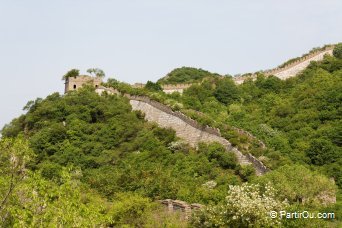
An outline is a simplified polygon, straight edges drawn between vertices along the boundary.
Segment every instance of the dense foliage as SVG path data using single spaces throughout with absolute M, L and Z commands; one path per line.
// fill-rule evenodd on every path
M 189 109 L 199 111 L 206 115 L 210 121 L 218 126 L 225 124 L 238 127 L 249 131 L 266 143 L 267 150 L 253 149 L 247 151 L 262 159 L 269 167 L 273 168 L 294 162 L 311 165 L 334 178 L 337 184 L 342 188 L 342 175 L 341 138 L 341 119 L 342 63 L 341 59 L 327 56 L 321 63 L 313 63 L 299 76 L 283 81 L 275 77 L 266 78 L 260 74 L 255 82 L 250 80 L 237 87 L 230 78 L 204 81 L 201 85 L 194 85 L 187 89 L 181 97 L 175 94 L 168 95 L 168 99 L 173 99 L 182 104 L 185 110 Z
M 105 76 L 105 74 L 103 70 L 98 68 L 89 68 L 87 71 L 88 73 L 97 77 L 104 78 Z
M 259 186 L 254 184 L 248 185 L 246 183 L 240 186 L 230 186 L 229 189 L 228 194 L 224 202 L 218 205 L 208 207 L 198 213 L 193 219 L 192 224 L 196 227 L 270 227 L 279 226 L 281 223 L 280 218 L 272 218 L 269 216 L 265 216 L 271 211 L 279 211 L 288 206 L 287 201 L 280 201 L 276 199 L 276 193 L 273 187 L 266 185 L 265 191 L 261 190 Z
M 340 44 L 337 44 L 333 51 L 333 55 L 337 58 L 342 59 L 342 43 L 338 43 Z
M 75 77 L 79 76 L 79 70 L 77 69 L 72 69 L 68 71 L 62 78 L 64 80 L 65 80 L 71 77 Z
M 69 182 L 65 182 L 65 167 L 70 167 L 78 173 L 77 180 L 80 184 L 80 191 L 85 192 L 89 191 L 90 197 L 96 197 L 90 192 L 94 191 L 101 200 L 112 201 L 118 199 L 123 192 L 127 194 L 125 198 L 136 196 L 142 199 L 147 196 L 151 200 L 171 198 L 200 203 L 218 202 L 224 199 L 228 185 L 241 183 L 242 179 L 235 174 L 238 168 L 234 157 L 226 153 L 220 145 L 201 145 L 197 151 L 177 139 L 173 130 L 160 128 L 144 121 L 142 113 L 132 111 L 127 99 L 119 96 L 98 96 L 91 87 L 82 89 L 62 96 L 57 93 L 52 94 L 45 99 L 37 99 L 26 106 L 27 114 L 13 121 L 3 129 L 2 133 L 5 138 L 17 137 L 21 134 L 28 138 L 30 150 L 36 155 L 25 165 L 32 173 L 32 181 L 36 183 L 41 182 L 45 185 L 55 186 L 48 190 L 44 190 L 42 194 L 50 194 L 49 191 L 61 191 L 66 187 L 65 191 L 75 188 L 75 199 L 63 198 L 63 202 L 68 200 L 77 201 L 78 188 L 69 186 Z M 121 221 L 123 225 L 141 219 L 140 224 L 147 220 L 139 215 L 133 216 L 129 211 L 114 218 L 113 222 Z M 210 188 L 205 184 L 211 181 L 216 182 L 215 189 Z M 51 210 L 57 205 L 60 201 L 54 201 Z M 20 218 L 13 214 L 14 223 Z M 105 211 L 103 216 L 107 218 L 109 212 Z M 126 218 L 132 215 L 136 220 Z M 133 210 L 138 205 L 133 204 Z M 100 223 L 107 222 L 101 219 Z M 32 221 L 27 224 L 36 224 Z
M 24 109 L 28 112 L 4 127 L 0 144 L 0 222 L 6 226 L 29 227 L 39 226 L 92 227 L 100 226 L 119 227 L 243 227 L 254 226 L 265 227 L 282 225 L 286 227 L 325 226 L 339 226 L 338 220 L 288 220 L 272 219 L 269 215 L 270 210 L 286 210 L 290 211 L 309 210 L 313 212 L 335 212 L 338 219 L 341 213 L 342 164 L 341 147 L 342 59 L 337 57 L 338 47 L 334 52 L 335 57 L 326 56 L 321 63 L 313 63 L 297 77 L 283 81 L 273 76 L 266 78 L 261 73 L 255 81 L 248 80 L 238 87 L 230 77 L 219 77 L 201 69 L 187 68 L 176 69 L 157 83 L 150 82 L 142 89 L 133 88 L 127 84 L 111 79 L 104 85 L 114 87 L 123 93 L 148 96 L 186 114 L 202 124 L 220 128 L 221 134 L 244 153 L 251 153 L 273 170 L 262 177 L 255 177 L 253 167 L 238 165 L 234 156 L 217 143 L 201 144 L 194 148 L 177 138 L 174 130 L 159 128 L 156 124 L 145 122 L 143 113 L 132 110 L 127 97 L 115 95 L 97 95 L 93 88 L 87 87 L 61 95 L 55 92 L 46 98 L 28 102 Z M 180 216 L 167 213 L 155 201 L 168 198 L 203 204 L 208 206 L 194 215 L 190 223 L 186 223 Z M 168 95 L 161 91 L 160 83 L 186 83 L 199 82 L 184 91 L 183 95 L 176 93 Z
M 220 127 L 222 134 L 234 144 L 238 145 L 240 150 L 244 148 L 243 141 L 250 140 L 240 136 L 236 138 L 228 126 L 235 126 L 247 130 L 266 143 L 266 149 L 247 148 L 247 151 L 253 154 L 261 160 L 269 167 L 276 170 L 265 177 L 267 181 L 262 182 L 271 182 L 277 190 L 279 195 L 290 200 L 294 208 L 312 208 L 312 210 L 323 210 L 318 205 L 334 201 L 336 192 L 334 183 L 338 184 L 337 203 L 333 210 L 338 214 L 341 213 L 341 204 L 339 200 L 341 196 L 342 180 L 341 122 L 342 60 L 336 57 L 326 56 L 324 60 L 318 63 L 314 62 L 297 77 L 283 81 L 275 77 L 265 77 L 260 73 L 256 81 L 249 80 L 239 86 L 233 84 L 231 78 L 219 79 L 206 79 L 200 84 L 194 84 L 181 95 L 176 93 L 169 95 L 149 95 L 171 105 L 176 104 L 184 112 L 203 123 Z M 297 223 L 290 221 L 286 225 L 300 227 L 300 224 L 308 224 L 302 221 Z M 298 163 L 305 166 L 286 166 L 294 163 Z M 321 174 L 334 178 L 333 183 Z M 323 226 L 320 221 L 316 221 L 318 226 Z M 302 190 L 299 186 L 303 186 Z
M 145 84 L 145 89 L 153 91 L 162 91 L 162 88 L 160 84 L 159 83 L 155 83 L 151 81 L 147 81 L 146 86 Z
M 199 82 L 203 79 L 209 77 L 219 77 L 219 75 L 202 69 L 200 69 L 189 67 L 180 67 L 182 68 L 177 68 L 173 70 L 164 77 L 159 80 L 158 79 L 158 83 L 163 84 L 170 84 L 189 83 Z

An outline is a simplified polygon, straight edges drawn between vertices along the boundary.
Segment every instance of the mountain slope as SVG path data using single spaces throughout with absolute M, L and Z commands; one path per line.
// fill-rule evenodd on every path
M 182 68 L 177 68 L 168 73 L 166 76 L 158 80 L 158 83 L 163 84 L 173 84 L 188 83 L 192 83 L 199 82 L 205 78 L 212 77 L 219 77 L 220 75 L 201 69 L 194 68 L 190 67 L 180 67 Z

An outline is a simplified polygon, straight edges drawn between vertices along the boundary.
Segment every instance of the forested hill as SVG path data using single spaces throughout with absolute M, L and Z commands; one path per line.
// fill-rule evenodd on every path
M 230 77 L 204 77 L 182 93 L 166 94 L 153 87 L 137 89 L 114 80 L 108 80 L 105 86 L 112 86 L 126 93 L 145 95 L 184 113 L 202 124 L 220 128 L 221 134 L 242 151 L 251 153 L 267 165 L 272 170 L 262 177 L 256 177 L 251 167 L 238 165 L 235 157 L 218 143 L 200 144 L 195 149 L 177 138 L 173 130 L 161 128 L 144 120 L 144 113 L 133 110 L 125 96 L 104 94 L 100 96 L 89 86 L 61 95 L 55 92 L 46 98 L 28 102 L 25 107 L 26 113 L 4 127 L 0 144 L 0 224 L 5 227 L 54 226 L 79 227 L 269 227 L 281 225 L 285 227 L 340 227 L 341 211 L 341 169 L 342 165 L 341 150 L 342 49 L 338 45 L 333 57 L 328 56 L 320 63 L 312 63 L 300 76 L 283 81 L 275 77 L 259 76 L 256 81 L 247 80 L 241 85 L 236 85 Z M 196 212 L 188 222 L 176 214 L 168 213 L 157 202 L 162 199 L 184 200 L 189 203 L 200 203 L 206 207 Z M 335 217 L 328 219 L 289 219 L 271 218 L 268 213 L 279 210 L 321 212 L 333 212 Z M 258 139 L 265 143 L 266 149 L 253 145 L 258 141 L 241 134 L 236 127 L 249 131 Z
M 166 76 L 158 80 L 158 83 L 163 84 L 173 84 L 188 83 L 192 83 L 201 82 L 204 78 L 215 77 L 220 77 L 220 75 L 216 73 L 212 73 L 208 71 L 201 69 L 194 68 L 190 67 L 180 67 L 182 68 L 177 68 L 168 73 Z
M 0 218 L 8 224 L 18 224 L 20 213 L 29 213 L 23 220 L 23 224 L 38 224 L 42 219 L 44 224 L 59 219 L 69 225 L 79 220 L 80 224 L 87 224 L 87 219 L 93 219 L 93 224 L 103 224 L 117 226 L 125 224 L 153 226 L 155 219 L 164 216 L 153 201 L 160 199 L 177 199 L 205 204 L 222 201 L 230 184 L 239 184 L 245 181 L 249 174 L 238 173 L 241 168 L 237 164 L 234 156 L 225 152 L 224 148 L 217 144 L 209 145 L 200 145 L 197 151 L 176 138 L 174 131 L 160 128 L 143 120 L 143 114 L 139 112 L 132 112 L 128 99 L 118 96 L 100 96 L 94 92 L 92 88 L 85 88 L 62 96 L 56 92 L 45 99 L 38 99 L 29 103 L 25 108 L 28 113 L 14 120 L 1 131 L 5 138 L 1 142 L 1 150 L 6 151 L 9 160 L 14 147 L 18 149 L 16 156 L 27 159 L 25 165 L 30 171 L 12 173 L 16 177 L 15 188 L 7 202 L 6 211 L 1 210 Z M 0 178 L 1 182 L 0 192 L 2 197 L 11 186 L 11 172 L 3 172 Z M 32 191 L 38 192 L 37 201 L 31 202 L 26 200 L 33 198 Z M 46 203 L 46 210 L 36 211 L 37 206 Z M 217 183 L 214 190 L 206 186 L 208 182 Z M 28 189 L 26 195 L 22 196 L 21 189 Z M 1 163 L 2 170 L 8 168 L 5 163 Z M 67 194 L 72 188 L 76 195 Z M 170 217 L 164 221 L 172 223 Z M 57 204 L 65 205 L 56 209 Z M 4 152 L 2 159 L 7 159 Z M 24 174 L 26 179 L 21 179 Z
M 334 178 L 337 184 L 342 187 L 341 133 L 342 73 L 342 62 L 341 58 L 326 56 L 322 62 L 314 62 L 298 76 L 287 80 L 281 80 L 276 77 L 266 77 L 260 73 L 256 81 L 248 80 L 241 85 L 236 85 L 231 78 L 208 79 L 185 90 L 182 96 L 176 93 L 169 95 L 163 95 L 159 91 L 159 97 L 153 93 L 149 95 L 157 98 L 162 102 L 181 109 L 185 113 L 187 113 L 205 124 L 215 125 L 225 132 L 225 125 L 238 127 L 251 132 L 260 139 L 266 143 L 268 150 L 257 150 L 250 148 L 249 152 L 260 158 L 267 166 L 273 169 L 288 163 L 299 163 L 309 165 Z M 246 138 L 230 133 L 227 137 L 232 143 L 237 145 L 242 149 Z

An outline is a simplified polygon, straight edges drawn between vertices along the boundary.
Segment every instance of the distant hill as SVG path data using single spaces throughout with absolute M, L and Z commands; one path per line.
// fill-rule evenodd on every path
M 158 83 L 163 84 L 173 84 L 186 83 L 190 83 L 199 82 L 205 78 L 210 77 L 219 77 L 220 75 L 216 73 L 212 73 L 208 71 L 204 70 L 200 68 L 184 67 L 180 67 L 182 68 L 177 68 L 173 70 L 164 77 L 158 80 Z

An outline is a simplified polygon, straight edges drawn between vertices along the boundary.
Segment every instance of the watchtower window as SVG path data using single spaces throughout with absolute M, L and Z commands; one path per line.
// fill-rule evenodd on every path
M 76 89 L 76 85 L 73 85 L 73 88 Z

